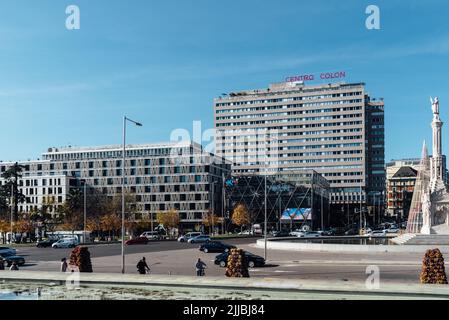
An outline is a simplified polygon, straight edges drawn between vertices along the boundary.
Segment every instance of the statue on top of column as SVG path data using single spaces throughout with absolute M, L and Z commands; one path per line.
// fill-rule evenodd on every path
M 433 114 L 436 116 L 439 116 L 439 101 L 437 96 L 434 100 L 431 96 L 430 101 L 431 101 Z

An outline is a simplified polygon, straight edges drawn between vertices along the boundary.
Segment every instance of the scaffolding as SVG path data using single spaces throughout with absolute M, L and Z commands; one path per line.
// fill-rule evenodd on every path
M 422 204 L 422 197 L 423 193 L 427 191 L 429 187 L 430 181 L 430 160 L 428 154 L 427 147 L 424 141 L 422 152 L 421 161 L 419 167 L 416 181 L 412 198 L 412 200 L 408 217 L 407 228 L 407 233 L 420 233 L 423 225 Z

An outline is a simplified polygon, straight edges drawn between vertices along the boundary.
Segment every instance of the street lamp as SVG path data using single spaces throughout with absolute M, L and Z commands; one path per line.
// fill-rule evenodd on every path
M 83 232 L 83 242 L 86 243 L 86 234 L 87 216 L 87 197 L 86 193 L 87 187 L 86 180 L 82 180 L 83 186 L 84 204 L 84 215 Z
M 13 238 L 13 225 L 14 205 L 15 201 L 14 196 L 14 185 L 15 184 L 11 183 L 11 203 L 10 220 L 10 233 L 11 231 L 10 238 L 10 244 L 12 244 Z
M 143 125 L 140 123 L 130 119 L 125 116 L 123 118 L 123 152 L 122 175 L 122 225 L 121 229 L 122 241 L 121 245 L 122 267 L 122 274 L 126 273 L 125 272 L 125 255 L 124 251 L 125 237 L 125 183 L 126 175 L 125 171 L 126 151 L 126 127 L 127 121 L 133 123 L 137 126 L 141 127 Z

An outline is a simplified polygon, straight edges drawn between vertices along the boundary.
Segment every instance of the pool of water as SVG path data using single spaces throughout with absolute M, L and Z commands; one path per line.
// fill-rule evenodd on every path
M 173 287 L 155 286 L 120 285 L 116 286 L 104 285 L 94 285 L 73 287 L 64 285 L 47 283 L 4 282 L 0 284 L 0 300 L 211 300 L 254 300 L 291 299 L 295 296 L 287 292 L 274 292 L 253 290 L 249 291 L 206 288 Z M 296 293 L 298 299 L 306 297 L 304 293 Z
M 301 238 L 289 239 L 288 241 L 303 243 L 326 244 L 340 244 L 363 245 L 397 245 L 390 241 L 391 237 L 330 237 L 328 238 Z

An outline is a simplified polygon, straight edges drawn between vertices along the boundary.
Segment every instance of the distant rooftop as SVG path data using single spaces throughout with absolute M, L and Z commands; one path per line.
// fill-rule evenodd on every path
M 258 95 L 265 94 L 270 94 L 278 92 L 299 90 L 304 92 L 311 91 L 319 90 L 329 88 L 352 87 L 357 87 L 366 85 L 362 82 L 354 83 L 339 82 L 335 83 L 321 84 L 307 85 L 302 81 L 295 81 L 291 82 L 283 82 L 270 84 L 268 89 L 264 89 L 246 90 L 235 92 L 228 93 L 224 93 L 219 97 L 214 100 L 230 99 L 237 98 L 244 96 Z
M 48 148 L 47 152 L 43 153 L 43 155 L 57 153 L 77 152 L 88 151 L 101 151 L 122 150 L 123 145 L 106 145 L 102 146 L 97 146 L 79 147 L 69 146 L 57 148 L 55 147 Z M 180 141 L 178 142 L 168 142 L 145 144 L 127 144 L 125 149 L 151 149 L 171 147 L 179 146 L 180 147 L 184 147 L 192 145 L 202 149 L 202 145 L 192 141 Z

